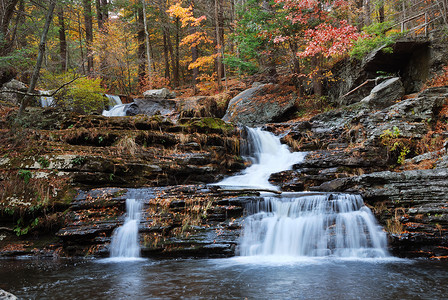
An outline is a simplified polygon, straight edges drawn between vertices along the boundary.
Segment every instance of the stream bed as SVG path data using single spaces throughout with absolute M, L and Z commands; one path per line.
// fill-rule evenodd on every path
M 252 257 L 236 257 L 228 259 L 203 259 L 155 260 L 147 259 L 123 262 L 111 262 L 107 260 L 74 260 L 70 259 L 48 260 L 27 259 L 9 260 L 0 260 L 0 288 L 12 293 L 21 299 L 445 299 L 448 294 L 448 262 L 420 260 L 402 260 L 393 258 L 375 259 L 298 258 L 282 260 L 254 256 Z

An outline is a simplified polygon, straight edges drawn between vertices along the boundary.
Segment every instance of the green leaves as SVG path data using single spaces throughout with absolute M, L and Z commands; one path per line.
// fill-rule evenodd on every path
M 394 44 L 395 40 L 402 36 L 403 34 L 397 31 L 391 30 L 392 22 L 388 21 L 390 22 L 376 23 L 369 26 L 365 26 L 363 29 L 364 36 L 356 41 L 350 55 L 359 59 L 362 59 L 366 54 L 379 47 L 383 46 L 385 47 L 381 50 L 386 53 L 393 53 L 393 48 L 389 46 Z
M 22 169 L 18 171 L 19 178 L 20 177 L 25 181 L 25 185 L 26 183 L 27 185 L 32 177 L 32 175 L 31 171 L 27 170 L 24 170 Z

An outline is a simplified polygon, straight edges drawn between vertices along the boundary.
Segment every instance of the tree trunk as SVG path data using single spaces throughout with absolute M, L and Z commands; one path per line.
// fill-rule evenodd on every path
M 167 41 L 167 35 L 165 30 L 163 27 L 163 47 L 165 66 L 165 78 L 168 80 L 170 80 L 170 70 L 169 53 Z
M 320 62 L 321 62 L 321 57 L 318 55 L 312 58 L 312 68 L 316 71 L 312 71 L 314 72 L 312 79 L 314 93 L 317 97 L 321 97 L 323 94 L 322 73 Z
M 222 63 L 223 53 L 223 41 L 224 37 L 223 32 L 223 23 L 222 4 L 220 0 L 215 0 L 215 24 L 216 38 L 217 54 L 216 65 L 218 90 L 221 90 L 222 86 L 221 84 L 221 80 L 224 76 L 224 68 Z
M 166 34 L 167 40 L 167 44 L 171 60 L 171 65 L 173 69 L 172 74 L 173 72 L 173 84 L 174 86 L 177 84 L 175 83 L 179 81 L 179 77 L 178 68 L 176 71 L 175 62 L 176 62 L 174 52 L 173 46 L 171 40 L 171 39 L 168 28 L 166 28 L 167 32 L 167 36 Z
M 176 26 L 175 45 L 175 54 L 174 73 L 174 86 L 177 87 L 179 86 L 179 82 L 180 78 L 179 78 L 180 58 L 179 48 L 180 46 L 180 33 L 179 35 L 180 29 L 180 24 L 178 16 L 176 19 Z
M 59 34 L 59 50 L 60 62 L 61 72 L 63 72 L 67 70 L 67 43 L 66 38 L 65 23 L 63 7 L 62 6 L 58 6 L 57 12 L 59 28 L 58 32 Z
M 81 17 L 79 12 L 76 12 L 77 16 L 78 34 L 78 39 L 80 52 L 81 60 L 81 66 L 83 75 L 86 75 L 85 65 L 85 61 L 83 47 L 82 39 L 83 35 L 83 32 L 81 24 Z
M 98 26 L 98 30 L 99 36 L 100 34 L 104 40 L 107 34 L 107 28 L 104 26 L 108 19 L 108 4 L 107 0 L 96 0 L 97 22 Z M 102 78 L 102 81 L 104 81 L 104 72 L 105 72 L 107 68 L 106 57 L 105 59 L 107 48 L 106 50 L 105 43 L 101 43 L 100 48 L 100 52 L 99 57 L 100 61 L 99 76 L 103 77 Z
M 108 19 L 108 5 L 107 0 L 96 0 L 97 20 L 98 24 L 98 28 L 101 32 L 104 28 L 104 24 Z
M 86 35 L 87 60 L 87 73 L 89 76 L 93 76 L 93 53 L 92 49 L 93 39 L 93 22 L 91 4 L 91 0 L 83 0 L 84 18 L 84 23 Z
M 36 86 L 38 80 L 41 67 L 45 52 L 45 47 L 47 39 L 48 32 L 52 21 L 54 9 L 56 4 L 56 0 L 50 0 L 50 2 L 46 17 L 45 23 L 40 40 L 39 46 L 39 50 L 35 67 L 33 72 L 28 90 L 28 94 L 33 93 Z M 22 101 L 19 109 L 18 116 L 21 116 L 24 110 L 27 106 L 30 98 L 30 96 L 25 96 Z
M 199 75 L 199 70 L 197 67 L 192 70 L 192 77 L 193 93 L 196 94 L 197 92 L 197 78 Z M 198 50 L 196 46 L 192 47 L 191 48 L 192 63 L 196 62 L 199 56 Z M 195 27 L 191 26 L 189 31 L 190 34 L 194 34 L 196 31 Z M 191 8 L 192 6 L 192 12 L 194 18 L 194 0 L 191 0 L 190 3 Z
M 137 12 L 138 22 L 138 28 L 137 35 L 138 47 L 137 51 L 138 59 L 138 68 L 139 88 L 141 89 L 146 85 L 145 78 L 146 71 L 145 60 L 145 40 L 144 23 L 143 19 L 144 19 L 143 9 L 144 8 L 140 7 Z
M 302 81 L 300 75 L 301 71 L 300 66 L 300 62 L 298 58 L 297 59 L 298 46 L 296 42 L 292 41 L 290 43 L 289 41 L 289 46 L 291 53 L 292 62 L 293 68 L 293 78 L 294 84 L 297 88 L 298 90 L 299 96 L 303 96 Z
M 274 54 L 273 55 L 274 51 L 269 51 L 267 55 L 266 53 L 264 56 L 263 66 L 264 64 L 266 67 L 266 73 L 270 82 L 276 82 L 277 80 L 276 62 Z M 265 11 L 270 13 L 271 15 L 275 16 L 275 12 L 269 2 L 269 1 L 265 0 L 262 2 L 262 6 Z
M 150 45 L 149 44 L 149 36 L 147 24 L 146 5 L 146 0 L 142 0 L 143 23 L 144 27 L 145 45 L 146 52 L 147 68 L 147 75 L 149 83 L 151 83 L 151 78 L 152 74 L 151 67 Z
M 370 1 L 372 0 L 364 0 L 364 23 L 367 27 L 368 26 L 371 24 L 371 10 Z
M 11 38 L 9 26 L 15 11 L 15 8 L 19 0 L 5 0 L 0 2 L 0 33 L 3 40 L 1 44 L 0 51 L 0 55 L 5 56 L 12 49 L 10 48 L 11 42 Z
M 380 23 L 381 23 L 385 22 L 385 12 L 384 1 L 380 0 L 378 4 L 377 3 L 378 7 L 378 18 Z

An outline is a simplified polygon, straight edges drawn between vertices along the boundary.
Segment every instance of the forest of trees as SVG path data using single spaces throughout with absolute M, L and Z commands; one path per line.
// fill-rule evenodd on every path
M 0 0 L 0 68 L 4 77 L 10 74 L 29 85 L 31 92 L 35 87 L 42 90 L 54 89 L 76 78 L 81 77 L 77 84 L 91 90 L 117 94 L 136 95 L 147 89 L 165 87 L 191 89 L 192 95 L 203 89 L 216 90 L 225 89 L 225 78 L 260 73 L 275 82 L 279 70 L 291 77 L 299 88 L 305 79 L 315 94 L 321 95 L 323 79 L 331 75 L 328 71 L 332 64 L 349 54 L 360 57 L 367 51 L 378 45 L 389 41 L 399 34 L 400 29 L 393 26 L 399 16 L 404 17 L 406 8 L 418 9 L 419 5 L 433 5 L 431 0 L 188 0 Z

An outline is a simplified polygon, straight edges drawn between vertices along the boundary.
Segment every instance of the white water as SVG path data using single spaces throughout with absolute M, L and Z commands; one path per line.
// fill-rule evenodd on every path
M 120 97 L 116 95 L 112 95 L 106 94 L 105 95 L 109 100 L 109 105 L 112 107 L 116 105 L 120 105 L 123 104 Z
M 265 196 L 263 201 L 254 203 L 246 208 L 249 214 L 244 221 L 243 231 L 239 248 L 240 255 L 248 257 L 253 256 L 268 258 L 278 261 L 308 257 L 370 258 L 381 258 L 389 256 L 386 249 L 387 243 L 386 235 L 378 224 L 369 208 L 365 206 L 361 197 L 357 195 L 336 194 L 290 193 L 282 196 Z M 264 189 L 278 189 L 267 181 L 272 173 L 288 170 L 295 164 L 303 160 L 305 153 L 291 153 L 286 145 L 282 145 L 279 138 L 269 132 L 265 132 L 260 129 L 248 129 L 248 137 L 249 149 L 253 151 L 254 163 L 241 174 L 228 178 L 216 184 L 221 186 L 257 188 Z
M 41 107 L 49 107 L 54 105 L 54 97 L 45 96 L 43 95 L 47 95 L 51 93 L 51 91 L 40 91 L 41 95 L 42 95 L 39 100 L 40 100 L 40 103 Z
M 116 105 L 109 110 L 103 110 L 102 115 L 111 117 L 112 116 L 126 116 L 126 114 L 125 110 L 127 105 L 125 104 L 120 104 Z
M 263 131 L 259 128 L 248 128 L 248 142 L 253 153 L 253 164 L 242 172 L 242 174 L 226 178 L 222 181 L 215 184 L 219 186 L 225 186 L 235 188 L 243 188 L 266 189 L 278 190 L 279 189 L 268 182 L 269 176 L 273 173 L 291 169 L 293 165 L 302 161 L 306 154 L 301 152 L 295 152 L 291 153 L 286 144 L 281 144 L 280 139 L 270 132 Z
M 323 194 L 308 195 L 304 193 L 293 193 L 285 197 L 265 197 L 264 201 L 248 207 L 249 212 L 254 213 L 245 219 L 239 252 L 243 256 L 254 256 L 299 257 L 303 256 L 312 257 L 320 257 L 325 256 L 353 258 L 379 258 L 388 256 L 386 248 L 387 242 L 386 235 L 378 224 L 369 208 L 365 206 L 361 197 L 357 195 L 339 194 Z
M 138 237 L 138 228 L 140 220 L 141 210 L 141 201 L 134 199 L 126 199 L 126 215 L 124 224 L 116 229 L 113 234 L 110 249 L 110 257 L 120 260 L 124 260 L 135 259 L 140 257 L 140 249 Z

